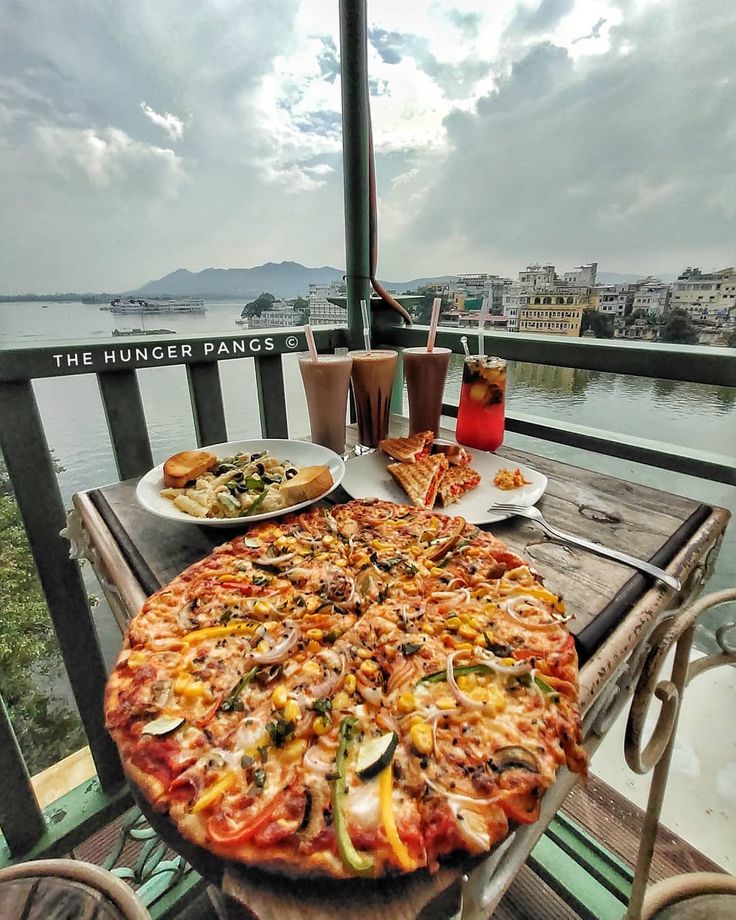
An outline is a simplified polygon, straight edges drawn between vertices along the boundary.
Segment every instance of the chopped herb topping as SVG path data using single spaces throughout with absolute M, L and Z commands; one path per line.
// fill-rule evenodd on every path
M 219 706 L 222 711 L 243 711 L 244 706 L 240 698 L 242 692 L 254 678 L 258 670 L 257 665 L 243 675 L 232 690 Z
M 411 655 L 418 651 L 421 647 L 420 643 L 407 642 L 399 645 L 399 651 L 406 657 Z
M 266 771 L 262 768 L 256 768 L 254 771 L 254 783 L 255 787 L 259 789 L 263 789 L 265 785 L 266 781 Z
M 319 698 L 314 701 L 311 706 L 310 709 L 325 717 L 331 713 L 332 707 L 332 701 L 327 698 Z
M 293 720 L 285 720 L 280 714 L 275 721 L 266 725 L 266 729 L 270 737 L 273 744 L 278 748 L 282 747 L 285 743 L 293 734 L 296 724 Z

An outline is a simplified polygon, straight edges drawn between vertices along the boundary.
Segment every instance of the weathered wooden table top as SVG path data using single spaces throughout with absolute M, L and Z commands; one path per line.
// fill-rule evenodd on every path
M 258 920 L 341 920 L 345 915 L 368 920 L 413 920 L 420 916 L 448 916 L 453 910 L 442 906 L 447 898 L 456 898 L 462 886 L 466 906 L 462 916 L 480 920 L 492 911 L 577 779 L 563 769 L 554 787 L 546 794 L 539 823 L 516 832 L 507 848 L 481 862 L 477 868 L 445 866 L 437 876 L 414 876 L 358 895 L 347 891 L 341 896 L 323 892 L 318 884 L 281 881 L 219 862 L 208 869 L 208 856 L 179 837 L 170 823 L 141 804 L 157 831 L 208 877 L 214 878 Z M 606 476 L 523 451 L 501 449 L 511 464 L 524 463 L 546 474 L 550 483 L 538 505 L 550 522 L 604 544 L 654 562 L 686 582 L 699 581 L 706 557 L 711 554 L 728 522 L 729 512 L 693 500 Z M 582 713 L 590 712 L 605 688 L 649 634 L 660 613 L 677 601 L 670 589 L 621 564 L 547 539 L 525 519 L 516 518 L 487 527 L 536 567 L 550 589 L 562 595 L 575 618 L 571 625 L 581 655 L 580 700 Z M 166 521 L 140 509 L 135 500 L 136 479 L 81 493 L 73 498 L 92 547 L 90 556 L 121 621 L 135 614 L 147 596 L 236 532 Z M 398 436 L 406 431 L 406 420 L 393 419 L 391 433 Z M 343 502 L 350 497 L 339 488 L 329 499 Z M 617 692 L 614 699 L 619 712 L 625 704 L 625 696 Z M 588 737 L 594 750 L 597 737 L 592 729 Z M 466 871 L 471 881 L 462 883 Z

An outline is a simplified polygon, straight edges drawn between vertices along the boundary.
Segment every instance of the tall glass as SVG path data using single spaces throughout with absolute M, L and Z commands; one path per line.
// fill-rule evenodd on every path
M 425 346 L 403 349 L 403 362 L 409 402 L 409 435 L 429 430 L 438 436 L 439 430 L 445 382 L 451 354 L 451 349 L 434 347 L 430 353 Z
M 356 452 L 360 453 L 377 447 L 380 441 L 387 437 L 392 389 L 395 376 L 398 356 L 396 352 L 390 350 L 348 351 L 353 361 L 351 377 L 356 406 L 359 437 Z
M 467 356 L 464 365 L 456 431 L 456 438 L 459 444 L 486 451 L 495 451 L 503 443 L 505 420 L 506 364 L 503 359 L 483 356 Z
M 308 356 L 299 358 L 299 366 L 306 394 L 312 441 L 330 449 L 341 455 L 345 452 L 347 400 L 350 379 L 353 362 L 349 356 L 323 355 L 316 363 Z

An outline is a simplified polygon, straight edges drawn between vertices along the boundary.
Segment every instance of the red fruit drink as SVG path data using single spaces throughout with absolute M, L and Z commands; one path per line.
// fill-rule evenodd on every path
M 505 415 L 506 362 L 498 358 L 482 356 L 472 356 L 465 358 L 456 429 L 457 443 L 473 448 L 486 451 L 495 451 L 503 443 Z

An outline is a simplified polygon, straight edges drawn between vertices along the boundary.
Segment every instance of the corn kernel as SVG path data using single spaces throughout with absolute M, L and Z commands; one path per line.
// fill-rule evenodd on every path
M 432 753 L 433 749 L 433 737 L 431 727 L 425 722 L 419 722 L 411 726 L 410 733 L 411 740 L 414 747 L 418 753 L 425 755 Z
M 311 628 L 306 631 L 306 636 L 311 639 L 318 640 L 322 640 L 324 637 L 324 630 L 317 628 Z
M 132 651 L 128 657 L 126 662 L 129 668 L 137 668 L 147 663 L 148 659 L 147 655 L 145 653 L 138 651 Z
M 334 697 L 332 703 L 333 709 L 342 709 L 349 705 L 350 699 L 347 693 L 343 691 L 339 691 Z
M 468 642 L 457 642 L 455 645 L 455 649 L 458 651 L 472 651 L 473 647 L 472 643 Z
M 367 659 L 372 657 L 372 653 L 370 650 L 363 648 L 359 648 L 357 651 L 358 656 L 363 659 Z
M 183 693 L 188 685 L 190 680 L 190 676 L 186 674 L 180 674 L 176 679 L 174 685 L 174 692 L 179 693 Z
M 313 612 L 324 603 L 320 598 L 315 596 L 311 596 L 307 601 L 306 608 L 309 613 Z
M 321 736 L 330 731 L 332 724 L 328 718 L 324 716 L 318 716 L 314 719 L 313 728 L 316 734 Z
M 306 661 L 304 665 L 302 670 L 305 675 L 315 677 L 319 677 L 322 673 L 322 669 L 318 662 L 312 661 Z
M 271 647 L 269 643 L 264 639 L 259 642 L 256 648 L 257 652 L 264 653 L 269 651 Z
M 301 710 L 299 704 L 293 699 L 289 699 L 286 703 L 283 710 L 284 718 L 288 721 L 298 721 L 301 717 Z
M 399 696 L 397 700 L 397 708 L 400 713 L 406 714 L 414 710 L 416 704 L 414 694 L 410 691 L 406 691 Z
M 288 694 L 285 686 L 280 685 L 275 688 L 272 694 L 271 700 L 275 708 L 282 709 L 285 705 L 288 698 Z
M 457 630 L 462 624 L 460 618 L 457 616 L 452 616 L 447 619 L 445 624 L 447 629 L 453 630 Z
M 344 569 L 345 567 L 348 563 L 347 559 L 335 559 L 335 565 L 340 569 Z
M 254 611 L 257 615 L 262 616 L 267 616 L 270 612 L 271 608 L 269 604 L 262 600 L 260 600 L 255 603 L 254 607 Z
M 473 628 L 479 631 L 483 630 L 482 629 L 482 625 L 479 620 L 475 617 L 470 617 L 468 620 L 468 624 Z
M 469 640 L 475 638 L 478 634 L 477 630 L 471 626 L 467 624 L 462 624 L 458 630 L 458 634 L 462 637 Z
M 506 657 L 501 660 L 502 665 L 511 666 L 517 664 L 517 660 L 511 657 Z
M 410 728 L 418 724 L 424 724 L 424 720 L 422 716 L 418 713 L 413 713 L 415 714 L 410 715 L 409 720 Z
M 444 570 L 438 567 L 434 567 L 430 570 L 432 575 L 436 576 L 440 576 L 444 574 Z
M 303 755 L 306 749 L 307 745 L 306 739 L 300 738 L 292 741 L 283 748 L 280 758 L 283 762 L 290 763 L 300 759 Z
M 307 650 L 311 653 L 315 653 L 319 651 L 321 647 L 319 642 L 311 638 L 307 645 Z
M 487 644 L 485 637 L 481 633 L 473 640 L 475 646 L 479 646 L 485 648 Z
M 434 624 L 430 623 L 425 623 L 421 628 L 421 632 L 427 635 L 433 636 L 436 632 L 436 628 Z
M 365 659 L 359 669 L 364 673 L 369 674 L 373 674 L 377 673 L 379 669 L 378 664 L 374 661 L 370 659 Z
M 319 561 L 323 561 L 328 558 L 329 558 L 329 553 L 325 552 L 321 552 L 321 553 L 316 554 L 314 558 Z
M 334 541 L 334 537 L 330 534 L 326 534 L 322 537 L 322 541 L 324 545 L 329 545 L 333 543 Z
M 477 676 L 473 673 L 461 675 L 456 678 L 457 685 L 461 690 L 466 691 L 473 689 L 477 684 Z
M 453 697 L 448 696 L 440 698 L 436 702 L 436 706 L 441 710 L 447 710 L 454 709 L 456 705 L 455 701 Z
M 348 694 L 352 694 L 356 688 L 356 678 L 354 674 L 350 674 L 345 677 L 343 686 L 345 690 Z
M 503 711 L 506 708 L 507 702 L 505 697 L 499 689 L 495 687 L 490 687 L 488 690 L 488 704 L 493 707 L 495 713 Z
M 290 540 L 286 536 L 282 535 L 275 541 L 275 545 L 278 549 L 282 549 L 289 545 Z

